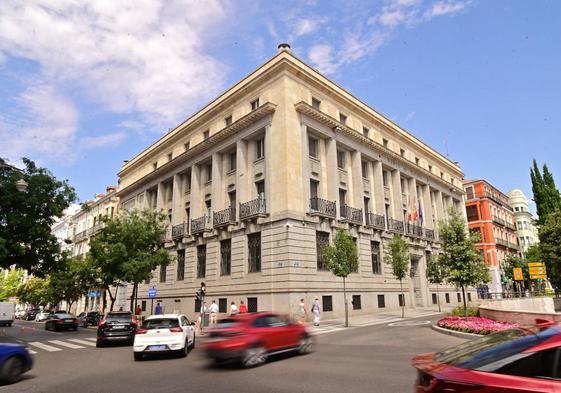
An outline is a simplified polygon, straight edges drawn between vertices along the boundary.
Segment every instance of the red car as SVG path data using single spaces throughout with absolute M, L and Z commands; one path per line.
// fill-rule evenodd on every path
M 312 339 L 304 325 L 295 322 L 284 316 L 267 312 L 243 314 L 220 320 L 215 328 L 210 330 L 210 340 L 205 347 L 207 355 L 216 362 L 240 361 L 244 367 L 253 367 L 265 363 L 270 355 L 293 351 L 303 354 L 311 352 L 312 348 Z
M 416 392 L 465 392 L 476 393 L 491 392 L 496 393 L 561 392 L 561 326 L 542 327 L 537 326 L 532 328 L 518 328 L 497 333 L 473 340 L 442 352 L 419 355 L 414 358 L 412 364 L 419 371 L 416 386 Z

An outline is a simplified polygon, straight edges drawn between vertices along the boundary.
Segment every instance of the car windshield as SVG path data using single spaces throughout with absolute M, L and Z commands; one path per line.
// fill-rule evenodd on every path
M 145 329 L 164 329 L 168 328 L 179 327 L 179 323 L 178 319 L 174 318 L 159 318 L 157 319 L 151 319 L 145 320 L 142 326 Z
M 229 328 L 239 324 L 239 320 L 232 318 L 226 318 L 224 319 L 218 320 L 217 324 L 214 326 L 217 328 Z
M 460 345 L 446 350 L 437 354 L 437 361 L 466 369 L 471 369 L 485 371 L 490 371 L 502 365 L 501 360 L 505 359 L 524 351 L 538 344 L 559 333 L 558 329 L 548 329 L 540 332 L 524 329 L 512 329 L 486 336 Z M 497 367 L 492 366 L 495 363 Z
M 124 313 L 112 314 L 111 313 L 107 315 L 107 321 L 131 321 L 131 314 L 127 313 Z
M 67 313 L 58 313 L 53 315 L 55 316 L 53 317 L 60 319 L 64 319 L 73 318 L 73 316 Z

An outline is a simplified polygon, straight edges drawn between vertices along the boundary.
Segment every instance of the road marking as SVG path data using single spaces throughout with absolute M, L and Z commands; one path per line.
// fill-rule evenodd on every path
M 28 344 L 41 349 L 45 350 L 49 352 L 61 351 L 62 349 L 51 346 L 40 342 L 29 342 Z
M 29 353 L 33 355 L 36 354 L 37 354 L 37 352 L 32 350 L 28 349 Z
M 60 346 L 67 347 L 73 349 L 78 349 L 85 348 L 85 347 L 78 345 L 62 341 L 56 340 L 50 340 L 49 342 Z
M 97 341 L 97 338 L 84 338 L 84 340 L 92 341 L 96 342 L 94 341 Z
M 68 339 L 68 341 L 71 341 L 75 343 L 91 346 L 96 346 L 96 344 L 92 342 L 79 339 Z

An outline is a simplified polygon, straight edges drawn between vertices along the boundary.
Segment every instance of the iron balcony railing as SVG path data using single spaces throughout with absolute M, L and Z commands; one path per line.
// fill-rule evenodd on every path
M 505 222 L 505 225 L 508 229 L 515 230 L 516 228 L 514 224 L 507 222 Z
M 404 222 L 402 221 L 389 218 L 387 221 L 388 223 L 388 230 L 391 231 L 400 233 L 404 233 Z
M 405 225 L 406 233 L 406 234 L 411 236 L 422 237 L 423 235 L 423 229 L 421 226 L 414 224 L 408 223 Z
M 100 223 L 98 223 L 91 228 L 90 231 L 90 235 L 93 235 L 97 233 L 103 228 L 105 224 L 102 222 Z
M 515 250 L 519 250 L 520 249 L 519 246 L 515 243 L 508 242 L 508 247 Z
M 366 224 L 367 226 L 376 228 L 381 229 L 385 229 L 385 218 L 383 215 L 379 215 L 374 213 L 367 213 L 366 216 Z
M 497 216 L 493 215 L 492 218 L 493 222 L 494 222 L 502 226 L 504 226 L 506 225 L 506 221 L 502 219 Z
M 194 234 L 200 233 L 205 231 L 205 230 L 209 228 L 207 226 L 210 222 L 210 216 L 208 215 L 204 215 L 204 216 L 194 219 L 191 220 L 191 233 Z
M 363 216 L 362 209 L 355 208 L 347 205 L 341 205 L 340 210 L 341 218 L 347 221 L 358 224 L 362 224 L 363 222 Z
M 183 238 L 187 233 L 187 223 L 183 223 L 181 224 L 173 225 L 172 228 L 172 239 L 177 240 L 175 239 Z
M 435 231 L 431 229 L 424 229 L 424 237 L 430 241 L 434 241 L 435 239 Z
M 213 213 L 213 226 L 216 227 L 226 226 L 227 225 L 236 223 L 236 208 L 233 206 Z
M 509 242 L 505 240 L 497 238 L 496 241 L 497 244 L 502 246 L 507 247 L 509 246 Z
M 313 214 L 334 218 L 336 217 L 336 202 L 323 199 L 316 197 L 312 197 L 310 200 L 310 209 Z
M 240 220 L 250 219 L 257 216 L 266 214 L 266 202 L 265 198 L 260 197 L 258 198 L 244 203 L 240 203 L 239 208 L 239 214 Z
M 85 230 L 78 233 L 74 236 L 74 240 L 75 242 L 78 241 L 85 239 L 87 236 L 88 231 L 86 230 Z

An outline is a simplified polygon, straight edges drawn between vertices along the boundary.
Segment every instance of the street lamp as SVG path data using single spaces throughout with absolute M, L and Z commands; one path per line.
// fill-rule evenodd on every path
M 23 179 L 19 179 L 21 180 L 16 181 L 15 185 L 18 192 L 24 192 L 26 191 L 28 187 L 28 183 Z

